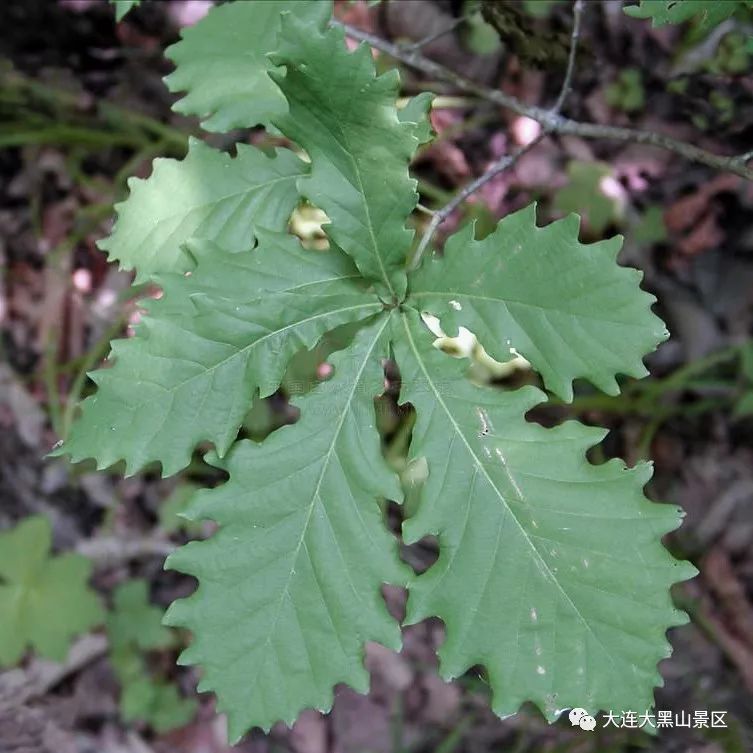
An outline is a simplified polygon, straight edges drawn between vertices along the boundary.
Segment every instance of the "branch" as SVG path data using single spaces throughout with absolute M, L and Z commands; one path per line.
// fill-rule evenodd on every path
M 405 50 L 381 38 L 334 20 L 332 24 L 342 27 L 347 35 L 357 40 L 364 41 L 373 47 L 417 69 L 429 76 L 448 81 L 459 89 L 536 120 L 549 132 L 567 135 L 577 135 L 584 138 L 603 139 L 644 144 L 667 150 L 688 159 L 723 171 L 727 171 L 753 181 L 753 169 L 745 165 L 752 155 L 725 156 L 712 153 L 688 143 L 660 133 L 571 120 L 555 112 L 540 107 L 528 105 L 502 91 L 490 88 L 472 81 L 446 67 L 427 58 L 415 51 Z
M 565 77 L 561 90 L 555 104 L 552 109 L 554 112 L 559 113 L 570 91 L 574 71 L 577 52 L 577 48 L 580 35 L 581 21 L 584 10 L 584 0 L 575 0 L 573 8 L 573 24 L 569 54 Z

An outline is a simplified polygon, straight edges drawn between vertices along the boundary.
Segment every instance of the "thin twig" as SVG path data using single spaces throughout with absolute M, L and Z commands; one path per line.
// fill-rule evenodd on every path
M 467 185 L 461 190 L 445 205 L 440 209 L 434 212 L 432 218 L 423 234 L 408 266 L 409 271 L 416 269 L 420 262 L 422 256 L 436 231 L 447 218 L 464 202 L 472 195 L 493 178 L 514 165 L 517 160 L 536 145 L 548 134 L 543 130 L 533 141 L 510 154 L 505 155 L 495 162 L 479 177 Z
M 77 547 L 76 551 L 92 560 L 97 567 L 102 568 L 114 567 L 135 559 L 154 557 L 166 557 L 176 549 L 176 545 L 166 540 L 150 537 L 127 539 L 112 537 L 97 537 L 92 539 L 82 540 Z
M 416 204 L 416 209 L 428 215 L 433 216 L 435 213 L 435 211 L 431 209 L 420 203 Z
M 570 91 L 576 60 L 578 43 L 580 35 L 581 21 L 585 6 L 583 0 L 575 0 L 573 8 L 573 23 L 568 61 L 564 81 L 558 97 L 552 109 L 556 114 L 560 112 Z
M 584 138 L 604 139 L 644 144 L 670 151 L 688 159 L 723 171 L 727 171 L 753 181 L 753 169 L 746 166 L 750 155 L 730 156 L 718 155 L 690 144 L 660 133 L 571 120 L 544 108 L 528 105 L 502 91 L 490 88 L 472 81 L 446 67 L 427 58 L 415 51 L 406 51 L 384 39 L 333 20 L 332 24 L 342 27 L 347 35 L 364 42 L 432 77 L 448 81 L 461 90 L 475 95 L 537 121 L 549 132 L 567 135 L 577 135 Z
M 404 45 L 403 48 L 408 51 L 417 51 L 434 41 L 452 32 L 460 25 L 466 21 L 465 17 L 461 16 L 461 17 L 454 19 L 447 27 L 426 36 L 413 43 Z

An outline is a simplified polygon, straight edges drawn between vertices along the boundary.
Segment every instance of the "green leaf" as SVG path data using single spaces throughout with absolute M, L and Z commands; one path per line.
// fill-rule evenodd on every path
M 736 402 L 733 408 L 733 414 L 736 418 L 740 418 L 753 415 L 753 391 L 749 391 L 742 394 L 742 395 Z
M 115 7 L 116 22 L 120 22 L 130 10 L 139 5 L 142 0 L 109 0 Z
M 574 215 L 539 229 L 535 223 L 535 205 L 503 218 L 496 230 L 482 241 L 473 241 L 473 226 L 461 230 L 447 241 L 443 258 L 432 257 L 411 278 L 410 303 L 439 317 L 448 334 L 461 325 L 472 331 L 490 354 L 499 361 L 508 361 L 516 352 L 527 358 L 542 376 L 546 387 L 567 401 L 572 400 L 572 380 L 581 376 L 611 395 L 620 392 L 613 375 L 620 372 L 639 378 L 647 373 L 640 358 L 668 337 L 663 322 L 649 310 L 654 297 L 639 289 L 640 271 L 617 266 L 615 258 L 622 241 L 619 237 L 586 246 L 578 242 L 578 218 Z
M 645 210 L 634 227 L 632 235 L 634 240 L 639 243 L 647 246 L 666 241 L 668 236 L 663 209 L 660 205 L 649 205 Z
M 173 106 L 174 111 L 203 118 L 202 126 L 209 131 L 225 132 L 238 128 L 266 125 L 287 110 L 286 102 L 278 88 L 268 75 L 271 65 L 267 54 L 276 49 L 281 13 L 294 13 L 303 23 L 319 26 L 327 22 L 331 15 L 331 3 L 327 0 L 264 0 L 264 2 L 235 2 L 213 7 L 205 17 L 192 27 L 182 30 L 182 40 L 167 49 L 166 54 L 176 65 L 176 70 L 164 79 L 171 92 L 184 91 L 189 92 Z
M 174 684 L 152 679 L 145 673 L 123 684 L 120 701 L 120 711 L 125 722 L 142 721 L 150 725 L 156 732 L 161 734 L 188 724 L 194 716 L 198 705 L 196 699 L 181 697 Z
M 252 245 L 256 229 L 262 227 L 274 230 L 284 230 L 298 198 L 296 181 L 306 167 L 290 150 L 279 149 L 272 158 L 254 147 L 239 144 L 236 159 L 214 149 L 195 139 L 190 139 L 188 153 L 184 160 L 155 159 L 152 175 L 147 180 L 129 179 L 130 197 L 116 206 L 118 218 L 111 236 L 98 244 L 112 260 L 119 260 L 123 269 L 137 269 L 137 283 L 166 272 L 184 272 L 193 268 L 194 260 L 183 249 L 184 242 L 196 237 L 214 241 L 229 251 L 240 251 Z
M 604 163 L 571 161 L 568 166 L 567 171 L 569 182 L 555 193 L 553 200 L 553 206 L 561 212 L 582 214 L 586 219 L 587 225 L 597 236 L 601 236 L 609 225 L 618 221 L 623 213 L 620 201 L 605 190 L 605 178 L 614 180 L 612 167 Z
M 522 8 L 525 13 L 536 18 L 547 18 L 554 9 L 556 5 L 563 2 L 563 0 L 523 0 Z
M 121 686 L 120 711 L 124 721 L 129 722 L 136 720 L 147 722 L 158 734 L 186 725 L 195 714 L 197 704 L 195 699 L 182 698 L 173 684 L 151 677 L 142 652 L 171 648 L 174 644 L 173 632 L 162 625 L 164 610 L 149 603 L 148 584 L 145 580 L 134 579 L 119 586 L 115 591 L 113 607 L 107 618 L 107 628 L 112 664 Z
M 658 27 L 668 24 L 679 24 L 691 19 L 696 18 L 702 29 L 710 29 L 718 25 L 737 11 L 750 9 L 753 5 L 749 0 L 640 0 L 639 5 L 632 5 L 623 8 L 624 12 L 633 18 L 646 19 L 652 19 L 652 27 Z
M 265 398 L 278 387 L 289 358 L 302 347 L 312 347 L 324 333 L 341 324 L 371 316 L 384 308 L 378 298 L 364 290 L 349 259 L 336 248 L 326 252 L 306 251 L 294 237 L 258 230 L 260 245 L 251 252 L 225 253 L 210 244 L 202 244 L 212 249 L 190 276 L 165 275 L 157 279 L 164 289 L 163 299 L 147 302 L 147 312 L 132 338 L 112 343 L 113 366 L 90 375 L 100 389 L 83 403 L 81 415 L 64 444 L 54 454 L 69 454 L 74 461 L 95 456 L 101 469 L 124 459 L 128 473 L 134 473 L 152 461 L 161 461 L 164 476 L 185 468 L 197 443 L 210 440 L 222 457 L 232 444 L 256 390 Z
M 477 55 L 489 55 L 498 51 L 502 46 L 500 35 L 495 28 L 485 20 L 479 7 L 480 3 L 475 0 L 467 0 L 463 4 L 461 14 L 466 21 L 461 28 L 461 38 L 469 51 Z
M 645 94 L 641 72 L 636 68 L 626 68 L 619 73 L 616 81 L 605 88 L 604 93 L 606 102 L 611 106 L 627 112 L 634 112 L 643 108 L 645 104 Z
M 190 499 L 198 488 L 195 484 L 183 482 L 177 486 L 161 504 L 158 513 L 160 527 L 165 533 L 172 534 L 183 530 L 192 537 L 198 537 L 201 532 L 202 527 L 184 519 L 182 515 L 186 508 Z
M 492 709 L 502 717 L 516 712 L 524 701 L 533 701 L 551 721 L 565 708 L 582 707 L 593 713 L 600 709 L 646 709 L 652 706 L 652 687 L 661 681 L 655 665 L 671 653 L 665 630 L 687 621 L 685 614 L 674 609 L 668 591 L 670 584 L 695 575 L 692 565 L 674 560 L 660 544 L 661 536 L 678 526 L 682 514 L 676 507 L 650 503 L 641 492 L 652 471 L 647 463 L 628 470 L 619 459 L 595 466 L 586 461 L 585 451 L 602 439 L 606 431 L 569 421 L 551 430 L 525 420 L 525 413 L 546 398 L 532 386 L 510 392 L 475 386 L 462 376 L 468 362 L 456 361 L 432 347 L 432 338 L 415 312 L 407 311 L 394 318 L 393 345 L 402 380 L 402 399 L 414 404 L 417 414 L 409 460 L 426 457 L 429 471 L 417 515 L 402 526 L 407 544 L 431 534 L 439 537 L 439 561 L 409 585 L 408 625 L 434 615 L 445 621 L 446 639 L 440 650 L 442 676 L 452 679 L 478 663 L 484 666 L 493 694 Z
M 740 369 L 741 373 L 749 383 L 753 384 L 753 342 L 750 342 L 742 348 L 740 355 Z
M 724 35 L 721 39 L 713 57 L 705 62 L 704 67 L 709 71 L 717 75 L 734 75 L 743 74 L 751 69 L 750 52 L 750 43 L 753 38 L 745 34 L 736 32 L 731 32 Z M 734 111 L 734 103 L 729 107 L 730 111 Z M 712 94 L 720 94 L 712 90 Z
M 395 70 L 377 77 L 369 45 L 362 45 L 353 53 L 348 53 L 341 29 L 319 30 L 291 15 L 283 18 L 279 50 L 271 59 L 287 68 L 285 75 L 275 72 L 271 74 L 288 100 L 290 112 L 274 121 L 278 128 L 305 149 L 311 160 L 311 174 L 298 182 L 300 192 L 328 215 L 332 223 L 327 228 L 327 235 L 352 257 L 364 277 L 376 282 L 378 292 L 387 299 L 401 300 L 406 288 L 405 261 L 414 233 L 404 225 L 417 203 L 416 182 L 408 176 L 408 165 L 419 143 L 422 131 L 414 122 L 400 122 L 396 105 L 400 78 Z
M 196 713 L 198 705 L 196 698 L 183 698 L 174 684 L 163 682 L 153 682 L 150 703 L 150 708 L 144 718 L 157 733 L 161 734 L 184 726 L 192 720 Z
M 432 141 L 435 135 L 429 116 L 434 96 L 431 92 L 423 92 L 411 98 L 397 112 L 397 116 L 401 123 L 410 123 L 414 124 L 414 135 L 420 144 L 424 144 Z
M 107 616 L 107 630 L 111 647 L 115 650 L 130 646 L 143 650 L 163 649 L 171 646 L 173 642 L 171 632 L 162 625 L 164 610 L 149 603 L 148 584 L 144 579 L 134 579 L 121 584 L 115 591 L 112 611 Z
M 333 355 L 334 377 L 294 401 L 301 411 L 300 421 L 273 432 L 262 444 L 240 441 L 220 465 L 229 473 L 230 481 L 215 490 L 200 492 L 189 512 L 196 519 L 208 518 L 219 523 L 219 531 L 208 541 L 190 543 L 170 556 L 166 566 L 195 576 L 201 585 L 191 598 L 175 602 L 168 611 L 166 623 L 187 627 L 194 632 L 194 641 L 180 661 L 203 666 L 203 679 L 198 689 L 215 691 L 220 711 L 228 714 L 231 739 L 237 740 L 251 725 L 268 730 L 279 718 L 291 724 L 303 707 L 330 708 L 334 683 L 346 682 L 360 692 L 368 690 L 369 676 L 363 665 L 364 642 L 373 640 L 398 650 L 401 630 L 388 613 L 379 590 L 382 583 L 405 584 L 407 569 L 399 560 L 395 540 L 385 529 L 377 500 L 383 496 L 400 499 L 399 485 L 382 458 L 375 422 L 374 397 L 383 391 L 383 370 L 379 359 L 387 355 L 384 335 L 389 319 L 384 314 L 358 332 L 350 350 Z
M 141 651 L 131 643 L 129 643 L 119 646 L 111 646 L 110 655 L 110 660 L 118 680 L 122 687 L 136 682 L 140 680 L 146 675 L 143 657 Z
M 15 664 L 30 645 L 39 655 L 58 661 L 65 659 L 72 638 L 101 622 L 102 613 L 97 596 L 87 585 L 91 572 L 91 562 L 81 555 L 67 554 L 50 557 L 51 527 L 46 517 L 34 516 L 25 519 L 12 530 L 0 533 L 0 664 Z

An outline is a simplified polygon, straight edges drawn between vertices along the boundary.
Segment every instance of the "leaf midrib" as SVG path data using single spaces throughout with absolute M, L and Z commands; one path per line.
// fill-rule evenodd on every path
M 297 283 L 291 286 L 276 289 L 268 288 L 258 292 L 259 294 L 247 300 L 242 301 L 242 305 L 250 305 L 263 299 L 272 292 L 273 295 L 284 294 L 299 295 L 308 288 L 312 288 L 319 285 L 323 286 L 335 282 L 364 280 L 361 274 L 348 274 Z M 220 284 L 212 283 L 216 287 L 210 287 L 209 291 L 199 290 L 189 294 L 190 298 L 208 297 L 219 298 L 224 301 L 237 303 L 236 299 L 223 297 Z M 246 272 L 246 268 L 239 266 L 239 271 Z M 200 281 L 199 284 L 207 284 Z
M 499 298 L 491 296 L 485 296 L 458 291 L 420 291 L 411 293 L 410 298 L 413 299 L 431 297 L 448 297 L 461 298 L 495 303 L 504 306 L 511 318 L 524 329 L 510 310 L 508 306 L 513 305 L 536 309 L 545 312 L 549 312 L 578 319 L 602 322 L 644 330 L 645 326 L 635 322 L 611 320 L 599 314 L 590 315 L 586 313 L 575 313 L 553 307 L 513 299 Z

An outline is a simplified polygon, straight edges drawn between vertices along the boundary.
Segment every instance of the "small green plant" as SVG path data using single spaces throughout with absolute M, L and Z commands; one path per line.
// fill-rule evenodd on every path
M 633 237 L 638 243 L 649 245 L 663 242 L 667 240 L 668 234 L 662 208 L 657 205 L 652 205 L 647 207 L 637 221 L 633 229 Z
M 117 588 L 113 598 L 113 609 L 105 614 L 96 593 L 87 585 L 93 565 L 87 557 L 73 553 L 50 556 L 52 530 L 49 520 L 42 516 L 31 516 L 0 536 L 0 666 L 12 666 L 20 661 L 29 647 L 39 656 L 61 662 L 66 659 L 73 637 L 105 623 L 107 627 L 110 660 L 121 685 L 121 716 L 126 721 L 141 720 L 161 732 L 186 724 L 195 715 L 195 700 L 181 698 L 175 686 L 148 673 L 144 657 L 145 652 L 177 647 L 174 632 L 162 625 L 163 610 L 148 603 L 147 584 L 139 580 L 128 581 Z
M 465 21 L 463 28 L 464 33 L 463 38 L 469 50 L 481 55 L 490 54 L 500 49 L 502 45 L 500 38 L 495 29 L 485 21 L 481 13 L 479 0 L 465 0 L 463 7 L 463 14 Z
M 141 721 L 150 725 L 158 732 L 164 732 L 187 724 L 196 712 L 196 700 L 181 697 L 175 685 L 157 677 L 148 671 L 144 656 L 146 652 L 173 648 L 176 644 L 174 632 L 162 625 L 164 610 L 150 604 L 148 598 L 148 584 L 142 580 L 132 580 L 124 583 L 115 590 L 113 598 L 113 608 L 107 618 L 107 632 L 110 644 L 110 655 L 112 664 L 121 686 L 120 708 L 123 721 Z
M 607 227 L 621 218 L 623 208 L 612 188 L 616 181 L 611 166 L 600 162 L 589 162 L 571 161 L 567 168 L 568 183 L 554 194 L 553 206 L 562 213 L 579 212 L 586 218 L 589 228 L 598 236 L 602 236 Z
M 525 12 L 532 16 L 543 18 L 549 15 L 557 4 L 563 2 L 563 0 L 523 0 L 522 6 Z
M 639 70 L 634 68 L 626 68 L 619 73 L 617 79 L 605 89 L 605 99 L 609 105 L 629 113 L 641 110 L 645 104 L 645 93 L 641 74 Z
M 750 70 L 750 53 L 748 47 L 749 39 L 741 33 L 728 33 L 721 40 L 715 55 L 706 65 L 707 69 L 713 73 L 722 75 L 727 74 L 737 75 Z
M 197 488 L 194 484 L 182 483 L 176 487 L 160 506 L 159 513 L 159 527 L 166 533 L 171 534 L 179 531 L 183 531 L 190 535 L 197 536 L 201 533 L 201 525 L 184 519 L 183 514 L 187 507 Z
M 722 123 L 728 123 L 732 121 L 734 117 L 734 102 L 732 98 L 723 94 L 716 90 L 712 90 L 709 96 L 709 102 L 716 112 L 718 120 Z
M 50 556 L 52 533 L 49 521 L 44 516 L 32 516 L 24 520 L 14 528 L 0 534 L 0 656 L 0 665 L 16 664 L 30 646 L 40 655 L 58 661 L 64 660 L 73 637 L 101 623 L 103 614 L 97 595 L 87 586 L 92 566 L 87 558 L 73 553 Z
M 97 387 L 57 454 L 97 459 L 99 469 L 124 461 L 128 475 L 159 462 L 165 476 L 183 470 L 199 447 L 214 446 L 206 458 L 230 476 L 222 486 L 198 491 L 183 514 L 194 520 L 211 519 L 219 528 L 208 540 L 189 543 L 168 558 L 167 566 L 198 578 L 196 593 L 171 605 L 165 623 L 191 629 L 194 639 L 180 661 L 202 667 L 201 690 L 214 690 L 236 741 L 250 727 L 293 721 L 303 708 L 329 709 L 336 682 L 366 691 L 365 642 L 400 648 L 400 626 L 387 610 L 379 589 L 386 583 L 408 588 L 407 625 L 435 615 L 445 622 L 447 637 L 440 651 L 442 676 L 450 679 L 481 663 L 493 692 L 492 707 L 502 717 L 532 700 L 551 721 L 565 709 L 644 709 L 651 706 L 658 661 L 670 654 L 665 630 L 687 618 L 672 606 L 668 586 L 696 572 L 662 548 L 661 537 L 680 523 L 679 509 L 649 502 L 641 490 L 652 474 L 650 465 L 590 464 L 585 454 L 606 432 L 570 421 L 549 430 L 525 417 L 548 393 L 532 386 L 504 390 L 477 386 L 465 377 L 469 361 L 441 353 L 423 319 L 431 313 L 450 334 L 467 328 L 499 363 L 525 358 L 549 392 L 569 402 L 578 377 L 613 395 L 620 391 L 616 375 L 645 376 L 642 358 L 668 336 L 663 323 L 649 310 L 654 299 L 639 288 L 640 272 L 616 265 L 619 237 L 583 246 L 576 215 L 539 228 L 533 205 L 506 217 L 480 242 L 469 225 L 448 239 L 443 255 L 423 259 L 408 223 L 419 199 L 408 166 L 418 146 L 432 137 L 426 116 L 431 97 L 419 95 L 398 111 L 399 76 L 393 71 L 377 77 L 369 47 L 348 51 L 342 30 L 330 26 L 330 2 L 267 2 L 218 5 L 167 52 L 177 65 L 167 84 L 186 93 L 175 109 L 201 117 L 209 131 L 265 125 L 298 146 L 267 151 L 240 145 L 234 158 L 194 140 L 184 161 L 158 160 L 148 180 L 134 180 L 105 248 L 112 259 L 163 290 L 162 298 L 147 301 L 134 337 L 113 342 L 109 366 L 91 375 Z M 253 399 L 276 391 L 292 358 L 341 325 L 352 325 L 352 340 L 330 357 L 334 376 L 293 399 L 301 418 L 258 443 L 237 437 Z M 413 488 L 392 471 L 382 456 L 374 402 L 383 391 L 387 358 L 401 370 L 401 399 L 416 408 L 407 461 L 426 470 Z M 398 542 L 385 525 L 380 503 L 410 496 L 417 509 L 401 530 L 408 545 L 432 534 L 439 540 L 439 560 L 418 576 L 398 556 Z M 326 213 L 329 250 L 306 249 L 287 229 L 291 212 L 303 199 Z

